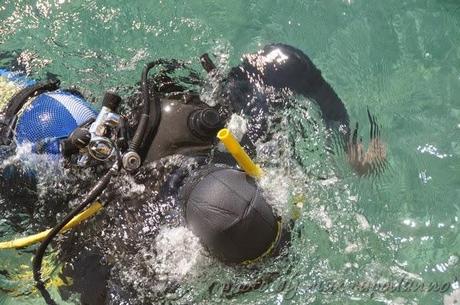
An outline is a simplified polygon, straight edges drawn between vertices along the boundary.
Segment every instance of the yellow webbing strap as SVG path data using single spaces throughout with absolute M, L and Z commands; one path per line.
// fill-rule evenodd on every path
M 0 76 L 0 111 L 2 111 L 3 107 L 7 105 L 12 96 L 18 92 L 21 88 L 13 82 L 9 81 L 7 78 Z
M 48 230 L 32 235 L 26 237 L 20 238 L 10 241 L 0 242 L 0 250 L 4 249 L 23 248 L 44 240 L 49 233 L 53 229 L 48 229 Z M 60 232 L 61 234 L 75 227 L 87 219 L 98 213 L 103 207 L 101 203 L 95 202 L 89 207 L 85 210 L 73 218 Z
M 69 286 L 73 284 L 73 280 L 71 277 L 63 275 L 63 264 L 58 263 L 57 252 L 53 252 L 44 257 L 41 273 L 47 289 L 52 287 L 56 288 L 64 286 Z M 33 287 L 29 286 L 34 282 L 32 266 L 29 264 L 25 265 L 21 265 L 13 269 L 10 273 L 9 281 L 15 284 L 14 287 L 4 291 L 11 297 L 25 297 L 23 296 L 37 293 L 38 291 L 35 285 Z
M 247 154 L 230 131 L 225 128 L 219 131 L 217 135 L 218 139 L 222 142 L 228 151 L 233 157 L 237 162 L 240 167 L 249 175 L 255 178 L 260 178 L 263 174 L 263 172 L 259 165 L 255 164 Z

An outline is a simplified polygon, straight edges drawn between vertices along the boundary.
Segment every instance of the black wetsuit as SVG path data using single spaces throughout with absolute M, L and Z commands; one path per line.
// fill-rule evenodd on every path
M 226 116 L 232 113 L 244 114 L 249 118 L 248 131 L 243 140 L 248 148 L 254 147 L 256 141 L 265 134 L 267 126 L 265 121 L 272 111 L 276 111 L 289 105 L 280 104 L 272 105 L 270 98 L 262 88 L 271 87 L 276 91 L 288 89 L 295 93 L 315 100 L 319 107 L 327 126 L 334 128 L 340 125 L 348 127 L 348 115 L 344 105 L 332 88 L 324 79 L 319 71 L 308 57 L 300 50 L 284 44 L 273 44 L 265 47 L 259 52 L 245 57 L 242 64 L 231 69 L 227 77 L 222 80 L 219 90 L 218 105 Z M 81 254 L 74 260 L 75 268 L 70 268 L 68 274 L 75 278 L 73 289 L 81 293 L 84 304 L 104 304 L 107 295 L 106 284 L 109 277 L 108 264 L 105 268 L 99 262 L 101 255 L 93 251 Z M 147 188 L 156 188 L 146 196 L 142 195 L 134 196 L 122 205 L 132 208 L 142 205 L 142 201 L 152 194 L 164 196 L 177 195 L 177 191 L 191 169 L 178 169 L 175 173 L 167 172 L 168 177 L 160 180 L 166 182 L 162 185 L 157 181 L 149 182 L 143 174 L 136 182 L 145 184 Z M 215 162 L 233 164 L 232 157 L 222 155 L 218 158 L 211 159 Z M 123 221 L 143 221 L 132 217 L 127 213 L 116 222 L 118 226 Z M 203 165 L 209 161 L 207 154 L 200 153 L 197 157 L 198 163 Z M 104 197 L 109 200 L 122 200 L 115 191 Z M 70 245 L 79 238 L 79 234 L 75 234 L 71 242 L 66 244 Z M 97 286 L 87 284 L 92 282 L 98 282 Z M 178 86 L 172 85 L 172 90 L 177 90 Z M 97 235 L 98 229 L 90 230 Z M 127 226 L 137 226 L 128 222 Z M 112 240 L 106 243 L 117 243 Z M 86 230 L 85 225 L 80 230 Z M 133 235 L 137 234 L 133 228 Z M 90 270 L 98 270 L 96 273 Z

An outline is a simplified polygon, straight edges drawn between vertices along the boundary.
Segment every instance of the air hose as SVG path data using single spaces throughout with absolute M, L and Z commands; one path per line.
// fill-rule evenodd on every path
M 131 151 L 138 152 L 141 144 L 144 139 L 150 117 L 150 94 L 147 82 L 148 80 L 148 75 L 150 70 L 160 64 L 164 64 L 164 60 L 160 59 L 149 63 L 146 65 L 142 73 L 141 80 L 141 88 L 143 104 L 143 111 L 140 118 L 137 128 L 129 147 Z M 161 110 L 160 99 L 158 94 L 155 89 L 154 93 L 154 101 L 155 111 L 153 114 L 153 118 L 152 131 L 156 133 L 161 117 Z
M 96 200 L 98 196 L 102 193 L 109 183 L 112 176 L 118 172 L 120 168 L 120 158 L 119 158 L 109 170 L 96 185 L 88 194 L 81 204 L 67 215 L 58 225 L 56 225 L 42 242 L 37 250 L 33 260 L 33 275 L 38 287 L 44 287 L 41 277 L 41 270 L 43 258 L 45 254 L 47 248 L 50 243 L 59 232 L 76 216 L 82 212 L 85 208 Z

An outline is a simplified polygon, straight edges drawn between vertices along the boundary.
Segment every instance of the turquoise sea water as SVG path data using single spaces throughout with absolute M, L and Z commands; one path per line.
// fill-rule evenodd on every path
M 65 86 L 76 85 L 99 97 L 107 89 L 125 84 L 132 85 L 138 81 L 143 64 L 153 58 L 168 57 L 186 60 L 198 68 L 198 57 L 205 52 L 216 54 L 225 68 L 237 65 L 242 54 L 256 51 L 269 42 L 284 42 L 298 47 L 309 55 L 346 104 L 352 121 L 360 122 L 362 138 L 367 139 L 367 106 L 375 114 L 382 127 L 382 139 L 387 144 L 388 167 L 381 176 L 359 178 L 348 168 L 344 159 L 338 156 L 324 158 L 324 153 L 311 148 L 323 140 L 320 136 L 298 141 L 298 151 L 302 156 L 304 171 L 310 173 L 307 186 L 294 172 L 275 172 L 276 167 L 265 159 L 270 175 L 278 178 L 279 183 L 266 185 L 279 200 L 286 191 L 301 192 L 306 200 L 300 220 L 296 223 L 292 245 L 286 256 L 263 263 L 258 271 L 223 266 L 213 261 L 199 264 L 199 270 L 180 281 L 180 287 L 165 298 L 174 304 L 450 304 L 459 299 L 460 253 L 460 2 L 453 0 L 343 0 L 175 1 L 129 1 L 3 0 L 0 4 L 0 52 L 12 52 L 19 56 L 33 77 L 40 78 L 50 72 L 59 76 Z M 14 275 L 24 275 L 30 262 L 30 251 L 0 252 L 0 304 L 45 304 L 33 291 L 31 284 L 25 285 Z M 243 293 L 234 289 L 273 273 L 279 274 L 265 286 Z M 1 241 L 16 236 L 13 229 L 1 226 Z M 384 289 L 383 283 L 402 282 L 407 286 L 400 289 Z M 422 282 L 426 286 L 438 284 L 438 289 L 430 292 L 418 288 Z M 292 121 L 287 124 L 293 134 L 298 131 Z M 326 180 L 312 179 L 316 175 L 326 176 Z M 1 270 L 10 271 L 7 277 Z

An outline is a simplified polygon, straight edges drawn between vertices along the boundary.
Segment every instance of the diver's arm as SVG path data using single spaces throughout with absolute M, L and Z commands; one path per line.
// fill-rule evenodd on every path
M 246 56 L 240 69 L 244 70 L 251 83 L 251 75 L 257 75 L 262 79 L 264 83 L 277 89 L 282 89 L 287 88 L 298 94 L 314 100 L 320 108 L 322 116 L 329 128 L 342 125 L 348 128 L 349 120 L 348 114 L 344 104 L 330 85 L 323 77 L 320 71 L 306 54 L 300 50 L 291 46 L 283 44 L 271 44 L 263 48 L 260 52 Z
M 327 82 L 321 77 L 320 85 L 317 89 L 309 94 L 304 94 L 309 98 L 313 99 L 317 103 L 320 108 L 322 117 L 326 123 L 328 127 L 332 128 L 337 125 L 342 125 L 347 131 L 349 126 L 349 117 L 346 109 L 344 104 L 333 89 L 328 82 Z
M 347 155 L 347 161 L 353 169 L 358 175 L 363 176 L 382 172 L 386 166 L 386 146 L 380 137 L 380 131 L 375 116 L 371 115 L 368 109 L 368 114 L 370 126 L 370 132 L 369 145 L 366 151 L 361 136 L 358 140 L 358 122 L 354 128 L 350 128 L 348 116 L 343 103 L 338 103 L 339 99 L 329 84 L 326 81 L 324 85 L 311 97 L 317 101 L 321 101 L 319 104 L 324 119 L 328 128 L 337 131 L 339 139 L 340 147 L 344 149 Z
M 370 126 L 370 133 L 369 146 L 366 152 L 361 137 L 358 140 L 358 123 L 356 123 L 355 127 L 351 132 L 346 143 L 347 160 L 357 174 L 362 176 L 381 173 L 387 167 L 386 154 L 386 146 L 380 137 L 380 128 L 376 121 L 376 117 L 367 110 Z
M 261 79 L 264 84 L 279 89 L 287 88 L 296 93 L 314 100 L 318 105 L 327 127 L 338 132 L 340 142 L 347 154 L 348 161 L 358 174 L 363 175 L 373 172 L 384 164 L 386 158 L 384 145 L 379 139 L 375 118 L 369 114 L 369 118 L 371 125 L 371 136 L 369 149 L 365 153 L 362 142 L 357 140 L 357 128 L 352 132 L 349 126 L 349 117 L 345 105 L 328 82 L 323 77 L 320 71 L 306 54 L 300 50 L 291 46 L 283 44 L 270 44 L 257 53 L 245 56 L 243 64 L 230 72 L 231 86 L 235 89 L 236 96 L 229 95 L 232 106 L 236 105 L 247 114 L 256 110 L 262 110 L 267 106 L 264 98 L 255 98 L 259 102 L 246 104 L 247 100 L 240 98 L 250 93 L 255 94 L 250 91 L 257 79 Z M 246 87 L 240 84 L 247 83 Z

